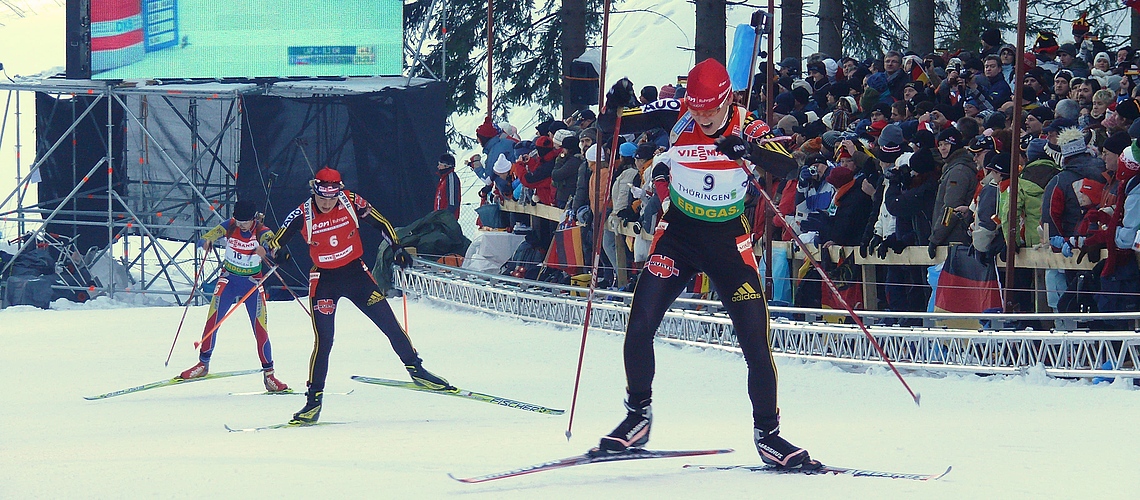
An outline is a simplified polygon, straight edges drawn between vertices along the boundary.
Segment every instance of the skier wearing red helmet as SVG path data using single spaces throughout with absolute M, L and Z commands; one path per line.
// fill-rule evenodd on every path
M 671 147 L 653 170 L 655 195 L 670 203 L 654 234 L 650 255 L 636 285 L 625 337 L 624 356 L 627 383 L 626 418 L 600 442 L 598 453 L 618 453 L 647 444 L 652 420 L 651 387 L 655 369 L 653 338 L 667 310 L 696 273 L 704 272 L 709 278 L 731 320 L 748 368 L 748 393 L 753 406 L 754 442 L 763 462 L 780 467 L 809 467 L 815 464 L 804 449 L 792 445 L 779 434 L 776 374 L 768 337 L 769 316 L 751 240 L 750 224 L 744 215 L 744 202 L 754 176 L 753 163 L 783 176 L 795 163 L 785 149 L 775 143 L 761 144 L 757 139 L 772 136 L 765 122 L 749 119 L 745 108 L 733 104 L 729 76 L 724 66 L 712 58 L 699 63 L 688 73 L 688 88 L 683 102 L 661 100 L 621 114 L 621 133 L 637 132 L 636 128 L 662 123 L 670 114 L 675 123 L 666 125 L 671 131 Z M 623 80 L 611 90 L 609 102 L 625 103 L 622 93 L 632 86 Z M 616 122 L 616 109 L 609 109 L 611 126 Z
M 281 224 L 282 228 L 268 246 L 275 254 L 295 234 L 300 233 L 308 246 L 313 265 L 310 274 L 309 296 L 315 338 L 314 351 L 311 357 L 306 405 L 294 415 L 290 423 L 303 425 L 317 422 L 322 406 L 323 393 L 333 339 L 337 301 L 343 297 L 350 299 L 386 336 L 415 383 L 432 390 L 454 390 L 446 380 L 426 370 L 407 333 L 398 322 L 384 295 L 362 259 L 363 245 L 359 233 L 361 222 L 376 228 L 395 250 L 395 262 L 403 268 L 412 264 L 412 257 L 401 247 L 394 227 L 361 196 L 345 189 L 339 171 L 326 167 L 318 171 L 310 184 L 312 196 L 290 213 Z

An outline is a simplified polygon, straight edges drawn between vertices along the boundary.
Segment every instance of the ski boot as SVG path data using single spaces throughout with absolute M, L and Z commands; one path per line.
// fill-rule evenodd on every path
M 289 391 L 289 388 L 286 384 L 275 377 L 275 372 L 273 368 L 268 368 L 264 370 L 264 384 L 267 391 L 270 392 L 277 393 Z
M 774 429 L 768 432 L 758 428 L 754 429 L 754 441 L 758 452 L 762 460 L 766 464 L 781 468 L 808 467 L 819 462 L 812 461 L 807 451 L 793 445 L 779 435 L 779 425 Z
M 307 396 L 307 401 L 305 405 L 299 412 L 295 413 L 289 423 L 292 425 L 308 425 L 316 423 L 318 421 L 322 407 L 323 392 L 312 393 L 311 389 Z
M 422 387 L 433 390 L 455 390 L 455 387 L 451 386 L 444 378 L 438 376 L 423 368 L 420 363 L 415 365 L 406 365 L 405 367 L 415 384 Z
M 195 365 L 179 374 L 179 378 L 186 380 L 204 377 L 208 374 L 208 364 L 200 361 Z
M 622 453 L 631 448 L 639 448 L 648 443 L 652 419 L 650 400 L 646 399 L 634 406 L 628 400 L 624 403 L 627 410 L 627 417 L 612 432 L 601 438 L 598 449 L 602 453 Z

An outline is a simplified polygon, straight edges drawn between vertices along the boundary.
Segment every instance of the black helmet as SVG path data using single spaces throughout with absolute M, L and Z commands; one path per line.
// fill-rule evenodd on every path
M 257 210 L 256 205 L 251 201 L 245 200 L 241 200 L 234 205 L 233 212 L 233 218 L 238 221 L 248 221 L 256 219 Z

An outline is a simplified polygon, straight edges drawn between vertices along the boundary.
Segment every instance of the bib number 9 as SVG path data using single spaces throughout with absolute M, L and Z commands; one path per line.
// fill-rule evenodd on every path
M 703 181 L 704 185 L 704 190 L 708 191 L 714 189 L 714 179 L 713 175 L 709 174 L 704 177 Z
M 334 247 L 338 246 L 338 240 L 336 235 L 332 235 L 329 239 L 329 244 Z

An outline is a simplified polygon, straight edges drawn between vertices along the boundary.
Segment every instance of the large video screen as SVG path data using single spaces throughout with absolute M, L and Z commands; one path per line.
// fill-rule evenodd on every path
M 113 79 L 350 76 L 398 75 L 403 71 L 403 0 L 90 0 L 92 79 Z

